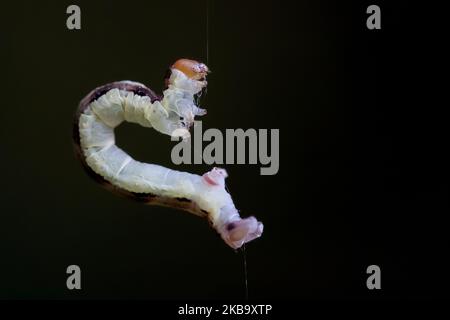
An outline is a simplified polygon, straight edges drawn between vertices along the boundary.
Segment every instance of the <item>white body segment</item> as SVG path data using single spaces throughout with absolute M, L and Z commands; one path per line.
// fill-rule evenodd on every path
M 224 228 L 230 223 L 241 220 L 230 196 L 226 191 L 223 184 L 210 184 L 209 180 L 199 175 L 169 169 L 159 165 L 144 163 L 135 160 L 115 144 L 114 128 L 124 121 L 136 123 L 146 127 L 152 127 L 162 133 L 170 135 L 176 133 L 188 136 L 188 129 L 195 116 L 205 114 L 204 110 L 197 107 L 194 102 L 194 95 L 198 93 L 206 83 L 187 78 L 183 73 L 177 70 L 172 70 L 168 89 L 164 91 L 164 98 L 160 101 L 151 102 L 150 97 L 137 95 L 132 92 L 116 89 L 112 89 L 97 99 L 91 102 L 79 118 L 80 145 L 87 164 L 93 171 L 112 184 L 125 190 L 136 193 L 148 193 L 160 196 L 176 198 L 185 198 L 193 201 L 202 209 L 206 211 L 212 224 L 230 246 L 237 248 L 261 234 L 263 225 L 255 220 L 251 226 L 255 232 L 254 236 L 236 240 L 230 239 Z

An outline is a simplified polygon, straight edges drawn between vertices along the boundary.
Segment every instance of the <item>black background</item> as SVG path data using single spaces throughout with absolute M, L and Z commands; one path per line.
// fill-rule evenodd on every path
M 208 94 L 201 99 L 209 114 L 202 118 L 204 128 L 280 128 L 280 172 L 274 176 L 260 176 L 258 165 L 225 165 L 230 175 L 226 184 L 243 216 L 254 215 L 266 225 L 263 237 L 247 245 L 249 299 L 340 299 L 435 298 L 447 296 L 448 225 L 445 218 L 449 211 L 447 105 L 438 99 L 448 81 L 442 80 L 445 37 L 440 34 L 442 8 L 437 5 L 375 2 L 382 10 L 382 30 L 366 29 L 366 8 L 373 2 L 301 1 L 293 3 L 274 1 L 209 1 L 209 58 L 206 62 L 206 1 L 129 1 L 76 1 L 82 12 L 82 30 L 72 32 L 66 28 L 66 8 L 73 2 L 25 1 L 1 5 L 2 95 L 0 121 L 2 179 L 0 209 L 0 298 L 5 299 L 215 299 L 241 299 L 245 297 L 243 255 L 228 248 L 205 221 L 168 208 L 150 207 L 111 195 L 88 178 L 73 155 L 71 140 L 72 116 L 80 99 L 96 86 L 125 78 L 141 82 L 158 92 L 162 91 L 164 71 L 180 56 L 205 61 L 213 71 L 209 78 Z M 174 143 L 167 137 L 135 125 L 122 125 L 117 131 L 118 144 L 139 160 L 175 167 L 170 160 L 170 150 Z M 66 266 L 77 263 L 82 268 L 82 291 L 66 290 Z M 372 264 L 381 266 L 383 289 L 370 291 L 366 286 L 366 267 Z M 184 165 L 177 168 L 200 174 L 210 169 L 208 165 Z

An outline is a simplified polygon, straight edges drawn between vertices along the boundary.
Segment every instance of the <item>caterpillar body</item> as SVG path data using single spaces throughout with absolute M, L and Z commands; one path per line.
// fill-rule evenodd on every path
M 206 86 L 206 76 L 209 70 L 204 64 L 189 59 L 181 59 L 169 68 L 170 72 L 166 78 L 166 89 L 162 95 L 158 95 L 141 83 L 130 81 L 120 81 L 104 85 L 95 89 L 82 99 L 75 115 L 73 137 L 75 152 L 89 175 L 107 189 L 116 193 L 147 204 L 167 206 L 183 210 L 208 219 L 209 223 L 229 246 L 235 249 L 252 240 L 261 236 L 264 225 L 253 217 L 242 219 L 234 205 L 232 198 L 225 188 L 226 170 L 215 168 L 201 176 L 135 160 L 115 144 L 114 128 L 126 121 L 157 130 L 163 134 L 189 137 L 189 130 L 196 116 L 204 115 L 206 111 L 195 104 L 195 98 Z

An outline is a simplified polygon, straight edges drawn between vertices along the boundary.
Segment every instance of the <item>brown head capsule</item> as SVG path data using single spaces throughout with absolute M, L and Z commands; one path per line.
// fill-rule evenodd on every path
M 203 82 L 206 87 L 206 76 L 210 71 L 208 67 L 203 63 L 194 60 L 182 58 L 177 60 L 168 70 L 165 77 L 165 83 L 166 89 L 169 85 L 169 80 L 171 76 L 173 69 L 176 69 L 186 75 L 190 79 L 198 81 Z
M 194 80 L 197 80 L 204 81 L 209 71 L 208 67 L 204 64 L 200 62 L 194 61 L 196 60 L 184 59 L 184 58 L 176 61 L 172 66 L 172 68 L 176 69 L 182 72 L 188 77 Z

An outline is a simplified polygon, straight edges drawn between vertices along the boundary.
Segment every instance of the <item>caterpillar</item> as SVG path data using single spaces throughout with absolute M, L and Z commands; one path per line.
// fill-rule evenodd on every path
M 196 100 L 207 85 L 206 79 L 209 69 L 205 64 L 189 59 L 179 59 L 169 69 L 165 79 L 166 88 L 160 96 L 141 83 L 130 81 L 118 81 L 95 88 L 82 99 L 75 114 L 73 129 L 73 141 L 75 153 L 90 177 L 112 192 L 146 204 L 165 206 L 183 210 L 207 219 L 209 223 L 218 233 L 227 245 L 234 249 L 238 249 L 244 244 L 262 235 L 263 224 L 254 217 L 241 218 L 230 195 L 225 189 L 225 180 L 228 175 L 225 169 L 215 168 L 202 175 L 173 170 L 159 165 L 140 162 L 134 159 L 115 144 L 114 128 L 126 121 L 150 128 L 167 135 L 188 138 L 190 128 L 194 122 L 195 117 L 205 115 L 207 111 L 196 105 Z

